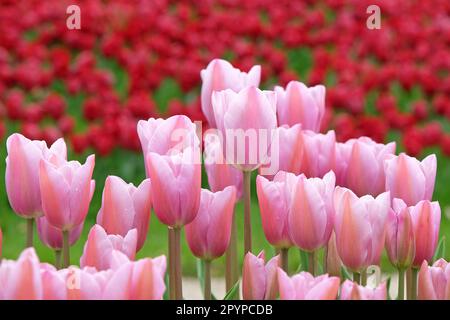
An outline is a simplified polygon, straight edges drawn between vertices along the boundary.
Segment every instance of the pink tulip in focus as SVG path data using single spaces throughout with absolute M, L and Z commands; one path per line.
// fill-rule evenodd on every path
M 67 150 L 63 139 L 58 139 L 49 149 L 44 141 L 33 141 L 28 139 L 21 134 L 15 133 L 8 138 L 6 143 L 8 155 L 6 159 L 6 170 L 5 177 L 7 194 L 11 206 L 16 213 L 21 216 L 28 218 L 42 216 L 41 195 L 39 180 L 39 166 L 41 159 L 50 160 L 54 162 L 66 160 L 67 154 Z
M 333 196 L 335 185 L 335 175 L 331 170 L 322 179 L 318 178 L 313 178 L 307 179 L 304 175 L 300 175 L 296 183 L 292 197 L 291 207 L 288 220 L 289 230 L 292 240 L 297 246 L 306 251 L 314 251 L 324 246 L 328 243 L 333 227 L 334 213 L 333 200 Z
M 44 244 L 50 248 L 57 250 L 61 250 L 63 246 L 63 238 L 62 231 L 50 225 L 46 217 L 43 216 L 36 219 L 37 223 L 37 227 L 38 235 L 40 239 Z M 74 227 L 69 233 L 69 243 L 71 247 L 79 238 L 83 229 L 84 221 L 79 225 Z
M 450 264 L 443 259 L 438 259 L 432 266 L 428 266 L 427 262 L 423 260 L 418 276 L 418 300 L 450 300 Z
M 67 300 L 99 300 L 103 298 L 103 295 L 108 279 L 112 277 L 112 270 L 97 272 L 95 268 L 85 268 L 81 269 L 74 266 L 57 271 L 63 278 L 65 282 Z
M 136 251 L 140 250 L 146 241 L 151 209 L 151 186 L 150 179 L 146 179 L 137 187 L 130 183 L 128 184 L 119 177 L 113 176 L 108 176 L 105 183 L 102 199 L 102 206 L 97 216 L 97 223 L 103 227 L 108 234 L 113 234 L 125 237 L 131 229 L 137 229 L 138 238 Z
M 83 268 L 89 266 L 94 267 L 98 270 L 108 270 L 111 266 L 111 255 L 113 250 L 117 250 L 125 254 L 130 260 L 134 260 L 136 251 L 137 235 L 137 229 L 132 229 L 123 237 L 119 235 L 108 235 L 100 225 L 96 224 L 91 229 L 84 247 L 83 254 L 80 259 L 80 266 Z
M 414 229 L 411 214 L 412 208 L 407 208 L 405 203 L 399 199 L 393 199 L 393 208 L 389 210 L 386 229 L 386 248 L 389 259 L 394 266 L 401 269 L 405 269 L 411 265 L 415 256 L 415 244 Z
M 323 275 L 316 277 L 307 272 L 301 272 L 291 277 L 290 277 L 280 268 L 278 268 L 278 283 L 281 300 L 335 300 L 339 291 L 340 279 L 337 277 L 330 277 L 327 275 Z
M 301 163 L 300 170 L 307 178 L 316 177 L 322 178 L 327 173 L 331 170 L 335 171 L 336 163 L 336 139 L 334 131 L 329 131 L 325 134 L 319 134 L 312 131 L 304 130 L 301 135 L 300 144 L 302 158 Z
M 394 156 L 385 161 L 386 189 L 390 191 L 392 198 L 400 198 L 409 206 L 413 206 L 422 200 L 431 200 L 432 198 L 435 182 L 437 163 L 436 156 L 433 154 L 427 157 L 421 162 L 415 158 L 402 153 L 398 156 Z
M 384 162 L 389 155 L 393 155 L 395 152 L 395 141 L 386 145 L 377 143 L 367 137 L 359 137 L 361 138 L 348 140 L 345 144 L 349 145 L 351 150 L 347 165 L 347 169 L 344 186 L 352 190 L 356 195 L 361 196 L 368 194 L 376 196 L 385 191 L 385 183 Z
M 205 168 L 208 179 L 208 183 L 212 192 L 222 191 L 226 186 L 234 186 L 237 191 L 237 199 L 242 198 L 242 192 L 243 172 L 227 163 L 223 155 L 223 150 L 219 139 L 215 138 L 218 136 L 211 134 L 206 134 L 204 140 L 204 145 L 205 149 L 204 153 L 205 163 Z
M 214 91 L 221 91 L 226 89 L 230 89 L 237 92 L 248 86 L 253 86 L 258 87 L 259 85 L 261 73 L 261 67 L 258 65 L 252 67 L 248 73 L 242 72 L 238 69 L 233 67 L 229 62 L 221 59 L 214 59 L 208 64 L 207 68 L 202 70 L 200 74 L 202 79 L 201 98 L 201 106 L 203 113 L 208 121 L 210 127 L 216 128 L 214 112 L 211 98 Z
M 257 257 L 250 252 L 245 255 L 242 274 L 242 296 L 244 300 L 272 300 L 276 299 L 278 291 L 277 286 L 277 271 L 279 263 L 279 256 L 275 256 L 265 264 L 265 256 L 263 250 Z
M 378 287 L 374 288 L 366 287 L 359 285 L 347 279 L 341 286 L 340 296 L 340 300 L 386 300 L 387 296 L 387 288 L 385 282 L 381 283 Z
M 95 187 L 95 181 L 91 180 L 95 162 L 95 155 L 90 155 L 82 166 L 78 161 L 65 161 L 58 163 L 42 160 L 39 169 L 39 177 L 42 201 L 42 207 L 45 215 L 49 223 L 53 226 L 63 231 L 68 231 L 82 224 L 88 212 L 89 206 Z
M 60 273 L 58 271 L 54 266 L 46 263 L 41 263 L 40 266 L 41 275 L 43 290 L 43 300 L 66 300 L 67 298 L 66 282 L 64 276 Z
M 414 267 L 420 267 L 424 260 L 429 261 L 433 258 L 438 242 L 439 231 L 441 218 L 441 209 L 438 202 L 431 202 L 427 200 L 418 202 L 410 211 L 414 230 L 415 242 L 415 256 L 413 262 Z
M 227 161 L 243 171 L 251 171 L 257 168 L 267 161 L 267 157 L 271 147 L 273 137 L 277 128 L 276 111 L 276 97 L 274 92 L 270 91 L 263 91 L 253 86 L 238 91 L 226 90 L 213 93 L 212 100 L 217 128 L 222 135 L 223 147 Z
M 131 261 L 122 265 L 116 269 L 111 277 L 105 286 L 103 298 L 109 300 L 161 300 L 166 289 L 164 279 L 166 267 L 166 259 L 164 255 L 153 259 L 146 258 L 136 261 Z
M 319 132 L 321 126 L 321 122 L 325 112 L 325 87 L 322 85 L 317 85 L 309 88 L 303 83 L 296 81 L 292 81 L 287 84 L 286 89 L 276 86 L 274 90 L 277 95 L 277 108 L 278 124 L 279 126 L 284 125 L 292 126 L 300 123 L 303 129 Z
M 335 219 L 334 229 L 336 236 L 336 243 L 339 255 L 344 265 L 354 272 L 359 272 L 370 265 L 379 264 L 380 257 L 384 246 L 385 239 L 386 221 L 390 205 L 390 199 L 389 192 L 385 192 L 374 198 L 369 195 L 358 198 L 351 190 L 341 187 L 336 187 L 334 195 Z
M 200 204 L 197 215 L 193 221 L 186 226 L 186 239 L 190 249 L 196 257 L 208 260 L 212 260 L 221 256 L 224 254 L 229 244 L 231 233 L 231 228 L 234 212 L 234 207 L 236 199 L 236 190 L 232 185 L 221 191 L 214 193 L 203 188 L 201 192 Z
M 289 228 L 288 217 L 291 206 L 291 199 L 297 178 L 294 174 L 280 171 L 275 176 L 272 182 L 262 176 L 258 176 L 256 180 L 257 193 L 260 210 L 263 229 L 267 241 L 272 245 L 278 248 L 288 248 L 294 245 L 289 232 Z

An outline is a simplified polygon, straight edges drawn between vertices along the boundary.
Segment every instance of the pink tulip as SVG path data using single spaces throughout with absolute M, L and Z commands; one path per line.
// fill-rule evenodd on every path
M 292 195 L 292 202 L 288 220 L 289 230 L 292 240 L 297 246 L 306 251 L 314 251 L 326 245 L 330 238 L 333 227 L 334 213 L 333 200 L 333 196 L 335 185 L 335 174 L 331 171 L 322 178 L 312 178 L 308 179 L 303 175 L 299 176 Z
M 441 216 L 441 209 L 438 202 L 432 202 L 425 200 L 420 202 L 412 208 L 410 210 L 414 230 L 415 242 L 415 256 L 412 265 L 419 268 L 424 260 L 431 261 L 435 252 L 438 241 L 439 231 Z
M 427 262 L 423 260 L 418 276 L 418 300 L 450 300 L 450 264 L 443 259 L 438 259 L 432 266 L 428 266 Z
M 303 83 L 296 81 L 292 81 L 287 84 L 286 89 L 276 86 L 274 91 L 277 93 L 277 108 L 278 124 L 292 126 L 296 124 L 301 124 L 303 129 L 319 132 L 322 119 L 325 113 L 325 87 L 322 85 L 317 85 L 309 88 Z
M 302 157 L 300 171 L 302 173 L 307 177 L 322 177 L 331 170 L 335 171 L 336 163 L 336 140 L 334 131 L 329 131 L 325 134 L 320 134 L 306 130 L 301 133 L 300 145 Z
M 176 227 L 180 227 L 193 221 L 197 214 L 200 202 L 201 180 L 201 167 L 199 149 L 188 147 L 178 154 L 173 156 L 161 155 L 151 152 L 147 154 L 146 162 L 149 170 L 148 172 L 152 185 L 152 200 L 155 213 L 160 221 L 169 226 Z
M 57 271 L 63 278 L 65 282 L 66 294 L 68 300 L 97 300 L 102 299 L 106 284 L 108 279 L 112 277 L 112 270 L 98 272 L 93 268 L 86 268 L 80 269 L 77 267 L 72 266 L 68 268 Z
M 3 260 L 0 265 L 0 299 L 11 300 L 39 300 L 43 298 L 43 286 L 41 276 L 40 265 L 39 260 L 33 248 L 28 248 L 21 253 L 17 261 L 7 260 Z
M 108 235 L 100 225 L 96 224 L 91 229 L 84 247 L 83 254 L 80 259 L 80 266 L 83 268 L 89 266 L 94 267 L 98 270 L 108 270 L 111 266 L 111 255 L 113 250 L 118 250 L 125 254 L 129 259 L 134 260 L 136 251 L 137 235 L 137 230 L 133 229 L 128 232 L 125 237 L 118 235 Z
M 231 233 L 231 228 L 234 212 L 234 207 L 236 199 L 236 190 L 232 185 L 221 191 L 214 193 L 203 188 L 201 192 L 200 204 L 197 215 L 193 221 L 186 226 L 186 239 L 191 250 L 194 255 L 199 258 L 210 260 L 220 257 L 224 254 L 229 244 Z
M 331 276 L 335 276 L 339 277 L 341 276 L 341 272 L 342 262 L 340 258 L 337 250 L 336 241 L 336 237 L 334 232 L 331 233 L 330 239 L 327 245 L 326 252 L 326 273 L 330 275 Z
M 67 298 L 66 282 L 64 277 L 58 271 L 54 266 L 46 263 L 41 263 L 40 266 L 41 276 L 43 288 L 43 300 L 66 300 Z
M 205 152 L 205 167 L 210 188 L 214 192 L 220 191 L 229 186 L 234 186 L 237 191 L 237 197 L 239 200 L 242 196 L 242 192 L 243 172 L 227 163 L 223 155 L 223 150 L 219 139 L 214 138 L 214 135 L 206 134 L 204 140 Z
M 352 190 L 356 195 L 361 196 L 368 194 L 376 196 L 385 191 L 385 183 L 384 162 L 389 156 L 395 154 L 395 142 L 386 145 L 376 143 L 368 137 L 360 137 L 362 138 L 348 140 L 345 144 L 349 146 L 351 150 L 348 160 L 347 169 L 344 186 Z
M 153 152 L 162 155 L 172 155 L 180 152 L 187 147 L 198 146 L 200 143 L 197 134 L 195 125 L 187 116 L 181 115 L 177 115 L 164 119 L 159 118 L 157 119 L 151 118 L 147 121 L 141 120 L 138 122 L 137 129 L 143 152 L 144 160 L 149 152 Z M 146 171 L 148 176 L 147 162 L 146 164 Z
M 413 224 L 411 214 L 412 208 L 407 208 L 405 203 L 399 199 L 393 199 L 393 208 L 389 210 L 386 229 L 386 248 L 389 259 L 397 268 L 404 269 L 408 267 L 412 264 L 415 254 L 415 241 Z
M 402 153 L 399 156 L 395 156 L 390 159 L 385 161 L 386 189 L 390 191 L 392 198 L 399 198 L 405 201 L 408 206 L 412 206 L 423 200 L 431 200 L 434 188 L 437 164 L 436 156 L 434 154 L 427 157 L 421 162 L 414 158 Z
M 290 277 L 280 268 L 278 268 L 278 283 L 281 300 L 335 300 L 339 291 L 340 279 L 337 277 L 330 277 L 327 275 L 323 275 L 316 277 L 307 272 L 301 272 L 291 277 Z
M 261 71 L 261 67 L 258 65 L 252 67 L 248 73 L 242 72 L 238 69 L 233 67 L 229 62 L 221 59 L 214 59 L 208 64 L 207 68 L 202 70 L 200 74 L 202 79 L 201 98 L 201 105 L 203 113 L 208 121 L 210 127 L 216 128 L 214 112 L 211 98 L 214 91 L 219 91 L 227 89 L 230 89 L 237 92 L 248 86 L 259 86 Z
M 244 300 L 275 300 L 278 292 L 277 285 L 277 271 L 279 263 L 279 256 L 275 256 L 265 264 L 265 256 L 263 250 L 257 257 L 250 252 L 245 255 L 242 276 L 242 295 Z
M 335 166 L 335 170 L 334 170 L 336 177 L 336 185 L 342 186 L 346 186 L 347 177 L 347 173 L 349 162 L 350 157 L 352 152 L 352 145 L 345 143 L 336 142 L 335 146 L 336 150 L 335 152 L 336 157 Z
M 276 172 L 281 171 L 291 172 L 297 175 L 300 174 L 301 161 L 302 157 L 302 150 L 300 142 L 302 132 L 299 123 L 289 128 L 286 126 L 279 127 L 274 131 L 276 132 L 271 146 L 271 152 L 269 152 L 270 164 L 264 165 L 260 167 L 260 173 L 263 174 L 263 169 L 266 169 L 273 165 Z M 272 179 L 274 175 L 267 175 L 266 177 Z
M 272 139 L 277 126 L 276 113 L 276 97 L 274 92 L 268 91 L 262 91 L 257 88 L 252 86 L 241 90 L 237 93 L 231 90 L 227 90 L 213 93 L 212 100 L 217 128 L 222 136 L 225 155 L 227 161 L 243 171 L 250 171 L 255 169 L 265 162 L 271 147 Z
M 130 230 L 136 229 L 138 234 L 137 247 L 138 252 L 144 244 L 147 234 L 150 216 L 151 206 L 151 186 L 150 179 L 146 179 L 137 187 L 130 183 L 128 184 L 119 177 L 113 176 L 108 176 L 105 183 L 102 199 L 102 206 L 97 216 L 97 223 L 103 227 L 108 234 L 116 234 L 125 237 Z
M 387 288 L 385 282 L 381 283 L 378 287 L 374 288 L 366 287 L 359 285 L 347 279 L 341 286 L 340 296 L 340 300 L 386 300 L 387 296 Z
M 279 171 L 275 176 L 272 182 L 262 176 L 258 176 L 256 180 L 257 192 L 263 229 L 265 236 L 269 243 L 278 248 L 287 248 L 292 246 L 293 242 L 289 233 L 288 215 L 291 207 L 291 199 L 297 178 L 293 173 L 287 173 L 283 171 Z
M 6 170 L 5 177 L 7 194 L 11 206 L 18 215 L 28 218 L 42 216 L 41 195 L 39 180 L 39 164 L 41 159 L 45 159 L 55 161 L 60 157 L 62 161 L 66 159 L 67 150 L 63 139 L 58 139 L 49 149 L 44 141 L 33 141 L 28 139 L 20 134 L 14 133 L 6 141 L 8 155 L 6 159 Z
M 57 250 L 61 250 L 63 246 L 63 240 L 62 231 L 50 225 L 46 217 L 43 216 L 36 219 L 37 223 L 37 227 L 38 233 L 40 239 L 44 244 L 50 248 Z M 69 242 L 71 246 L 78 240 L 82 232 L 84 223 L 83 222 L 79 225 L 74 227 L 69 233 Z
M 334 196 L 335 218 L 334 230 L 336 235 L 336 243 L 339 255 L 342 260 L 343 264 L 353 271 L 359 272 L 364 269 L 373 264 L 379 264 L 379 260 L 384 246 L 385 238 L 386 221 L 390 205 L 390 197 L 389 192 L 385 192 L 374 198 L 369 195 L 358 198 L 351 190 L 340 187 L 336 187 Z
M 161 256 L 153 259 L 147 258 L 132 262 L 129 262 L 124 264 L 114 271 L 114 273 L 105 286 L 103 298 L 109 300 L 161 300 L 165 291 L 164 275 L 166 268 L 166 260 L 165 256 Z
M 83 165 L 76 161 L 54 163 L 41 159 L 39 171 L 39 178 L 42 201 L 42 207 L 45 215 L 49 223 L 53 226 L 61 230 L 66 231 L 70 230 L 82 224 L 88 212 L 89 206 L 95 187 L 95 181 L 91 180 L 95 162 L 95 156 L 91 155 L 87 159 L 85 164 Z

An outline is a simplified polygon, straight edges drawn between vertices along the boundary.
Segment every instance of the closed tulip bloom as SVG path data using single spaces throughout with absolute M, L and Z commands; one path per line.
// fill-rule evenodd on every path
M 73 161 L 57 163 L 41 160 L 39 171 L 39 177 L 42 200 L 42 208 L 49 223 L 53 226 L 64 231 L 69 231 L 83 223 L 88 212 L 89 206 L 95 187 L 95 181 L 91 180 L 95 163 L 95 155 L 90 155 L 82 166 L 78 161 Z
M 146 258 L 136 261 L 131 261 L 120 266 L 118 269 L 114 270 L 114 273 L 105 286 L 103 298 L 109 300 L 161 300 L 166 289 L 164 279 L 166 268 L 166 259 L 164 255 L 153 259 Z
M 149 169 L 148 173 L 152 183 L 152 201 L 155 213 L 160 221 L 169 226 L 176 227 L 180 227 L 193 221 L 197 214 L 200 202 L 201 182 L 201 165 L 199 159 L 199 149 L 187 148 L 180 153 L 172 156 L 165 155 L 161 155 L 152 152 L 148 153 L 146 160 Z
M 212 99 L 217 128 L 221 132 L 224 143 L 225 156 L 228 162 L 232 164 L 242 171 L 250 171 L 256 169 L 266 161 L 277 126 L 276 113 L 276 97 L 273 91 L 263 91 L 253 86 L 243 89 L 237 93 L 231 90 L 227 90 L 218 92 L 214 92 Z
M 389 210 L 386 228 L 386 244 L 385 244 L 389 259 L 394 266 L 401 269 L 405 269 L 411 265 L 415 256 L 415 244 L 414 229 L 411 214 L 411 208 L 407 208 L 406 204 L 401 199 L 393 199 L 393 208 Z
M 205 152 L 204 150 L 205 168 L 209 184 L 211 191 L 215 192 L 220 191 L 229 186 L 234 186 L 237 191 L 237 197 L 239 200 L 242 196 L 243 173 L 233 166 L 227 163 L 223 154 L 223 150 L 219 139 L 214 135 L 207 134 L 204 139 L 205 145 L 204 143 Z
M 57 250 L 61 250 L 63 246 L 63 238 L 62 231 L 50 225 L 46 217 L 42 216 L 37 219 L 37 227 L 38 235 L 40 239 L 44 244 L 50 248 Z M 69 244 L 72 246 L 79 238 L 82 232 L 84 223 L 82 223 L 79 225 L 74 227 L 69 233 Z
M 128 184 L 119 177 L 113 176 L 108 176 L 105 183 L 102 198 L 102 206 L 97 216 L 97 223 L 103 227 L 108 234 L 113 234 L 125 237 L 130 230 L 136 229 L 138 237 L 136 250 L 139 251 L 142 247 L 146 239 L 150 217 L 151 207 L 151 186 L 150 179 L 146 179 L 137 187 L 130 183 Z
M 6 141 L 8 155 L 6 159 L 6 167 L 5 178 L 7 195 L 11 206 L 16 213 L 21 216 L 28 218 L 42 216 L 41 195 L 39 180 L 39 167 L 41 159 L 56 161 L 57 158 L 66 159 L 67 150 L 63 139 L 58 139 L 49 149 L 44 141 L 33 141 L 28 139 L 20 134 L 14 133 Z
M 292 197 L 291 207 L 288 220 L 289 230 L 292 240 L 297 246 L 306 251 L 314 251 L 326 245 L 330 238 L 333 227 L 334 213 L 333 200 L 333 196 L 335 185 L 335 174 L 331 171 L 322 178 L 313 178 L 307 179 L 304 175 L 300 175 L 296 183 Z
M 281 300 L 335 300 L 339 291 L 340 279 L 337 277 L 330 277 L 327 275 L 323 275 L 316 277 L 307 272 L 301 272 L 291 277 L 290 277 L 280 268 L 278 268 L 278 283 Z
M 402 153 L 398 156 L 395 156 L 385 161 L 386 189 L 390 191 L 392 198 L 399 198 L 405 201 L 408 206 L 413 206 L 422 200 L 431 200 L 434 188 L 437 164 L 436 156 L 434 154 L 427 157 L 421 162 L 415 158 Z
M 384 246 L 385 239 L 386 221 L 390 205 L 390 199 L 389 192 L 382 193 L 375 198 L 369 195 L 358 198 L 351 190 L 341 187 L 336 187 L 334 195 L 335 219 L 334 229 L 336 236 L 336 243 L 339 255 L 344 265 L 354 272 L 359 272 L 370 265 L 379 264 L 379 260 Z
M 150 151 L 161 155 L 170 155 L 181 152 L 184 149 L 188 147 L 199 146 L 200 142 L 198 138 L 195 125 L 187 116 L 181 115 L 176 115 L 165 119 L 159 118 L 157 119 L 151 118 L 147 121 L 143 120 L 138 121 L 137 130 L 143 152 L 144 159 Z M 148 169 L 146 163 L 146 171 L 148 176 Z
M 3 260 L 0 265 L 0 299 L 5 300 L 39 300 L 43 299 L 43 287 L 39 260 L 33 248 L 28 248 L 21 253 L 17 261 L 7 260 Z
M 415 256 L 412 265 L 419 268 L 424 260 L 431 261 L 434 255 L 438 242 L 439 231 L 441 218 L 441 209 L 438 202 L 432 202 L 425 200 L 420 202 L 411 209 L 411 215 L 415 238 Z
M 306 130 L 302 132 L 300 143 L 301 153 L 302 157 L 300 171 L 302 173 L 307 177 L 322 177 L 331 170 L 335 171 L 336 163 L 336 139 L 334 131 L 329 131 L 325 134 L 320 134 Z
M 117 250 L 125 254 L 130 260 L 134 260 L 136 251 L 137 235 L 137 230 L 133 229 L 128 232 L 125 237 L 118 235 L 108 235 L 100 225 L 96 224 L 91 229 L 84 247 L 83 253 L 80 259 L 80 266 L 83 268 L 89 266 L 94 267 L 98 270 L 108 270 L 111 266 L 111 255 L 113 250 Z
M 245 255 L 242 276 L 242 296 L 244 300 L 272 300 L 276 299 L 278 293 L 277 282 L 277 271 L 279 263 L 279 256 L 274 257 L 265 264 L 265 256 L 263 250 L 257 257 L 250 252 Z
M 359 285 L 356 283 L 349 280 L 346 280 L 341 286 L 340 296 L 340 300 L 386 300 L 387 296 L 387 288 L 385 282 L 381 283 L 378 287 L 374 288 L 366 287 Z
M 288 217 L 291 206 L 291 198 L 297 178 L 294 174 L 280 171 L 275 176 L 272 182 L 262 176 L 258 176 L 256 180 L 257 192 L 263 229 L 267 241 L 272 245 L 279 248 L 288 248 L 294 245 L 289 232 L 289 226 Z
M 385 191 L 385 183 L 384 162 L 387 158 L 395 153 L 395 142 L 386 145 L 377 143 L 367 137 L 361 137 L 361 138 L 350 140 L 345 143 L 351 146 L 351 152 L 348 161 L 348 167 L 346 175 L 346 181 L 344 185 L 353 191 L 356 195 L 361 196 L 368 194 L 376 196 Z
M 211 98 L 214 91 L 221 91 L 226 89 L 230 89 L 237 92 L 248 86 L 253 86 L 258 87 L 260 82 L 261 68 L 259 65 L 253 66 L 248 73 L 240 71 L 239 69 L 235 68 L 227 61 L 220 59 L 214 59 L 208 64 L 207 68 L 202 70 L 200 74 L 202 79 L 201 96 L 201 106 L 203 113 L 208 121 L 210 127 L 216 128 L 214 112 Z
M 450 264 L 443 259 L 438 259 L 432 266 L 428 266 L 427 262 L 423 260 L 418 276 L 418 300 L 450 300 Z
M 214 193 L 206 189 L 202 189 L 201 194 L 200 203 L 197 215 L 193 221 L 186 226 L 186 239 L 190 249 L 195 256 L 203 259 L 212 260 L 221 256 L 224 254 L 229 244 L 231 233 L 231 228 L 234 212 L 234 207 L 236 199 L 236 190 L 232 185 L 221 191 Z
M 331 276 L 335 276 L 339 277 L 341 276 L 341 272 L 342 262 L 340 258 L 337 250 L 336 241 L 336 237 L 334 232 L 331 233 L 330 239 L 327 245 L 326 252 L 326 273 L 330 275 Z
M 303 83 L 296 81 L 292 81 L 287 84 L 286 89 L 279 86 L 276 86 L 274 90 L 277 95 L 277 108 L 278 124 L 292 126 L 299 123 L 304 129 L 319 132 L 320 130 L 322 120 L 325 113 L 325 94 L 326 90 L 323 85 L 317 85 L 309 88 Z

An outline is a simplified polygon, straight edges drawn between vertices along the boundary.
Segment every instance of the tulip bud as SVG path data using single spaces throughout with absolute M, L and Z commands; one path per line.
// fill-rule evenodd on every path
M 428 266 L 427 261 L 423 261 L 418 276 L 418 300 L 450 300 L 450 264 L 443 259 L 440 259 L 431 266 Z
M 279 263 L 279 256 L 275 256 L 265 265 L 265 256 L 263 250 L 258 256 L 254 256 L 250 251 L 245 255 L 242 276 L 242 294 L 244 300 L 275 300 L 278 293 L 277 280 L 277 271 Z

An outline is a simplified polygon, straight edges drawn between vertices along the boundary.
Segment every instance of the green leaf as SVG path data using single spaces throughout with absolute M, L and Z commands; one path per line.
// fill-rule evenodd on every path
M 387 297 L 387 300 L 392 300 L 389 293 L 390 292 L 391 280 L 392 279 L 391 276 L 387 276 L 389 277 L 386 279 Z
M 302 271 L 308 271 L 308 253 L 300 249 L 299 248 L 300 258 L 300 264 L 296 273 L 298 273 Z
M 169 275 L 166 271 L 165 275 L 164 280 L 166 288 L 166 289 L 163 295 L 163 300 L 169 300 Z
M 433 258 L 433 263 L 441 258 L 445 258 L 446 246 L 445 240 L 445 236 L 443 236 L 440 240 L 439 242 Z
M 348 280 L 353 281 L 353 277 L 352 276 L 344 266 L 341 266 L 341 270 L 342 278 L 343 276 L 344 280 Z
M 239 279 L 233 286 L 226 294 L 223 299 L 224 300 L 234 300 L 236 299 L 235 296 L 237 292 L 239 289 Z
M 204 261 L 201 259 L 197 259 L 196 263 L 197 269 L 197 277 L 199 281 L 202 294 L 204 293 L 205 279 L 204 265 Z M 211 299 L 213 300 L 217 300 L 217 298 L 211 292 Z

